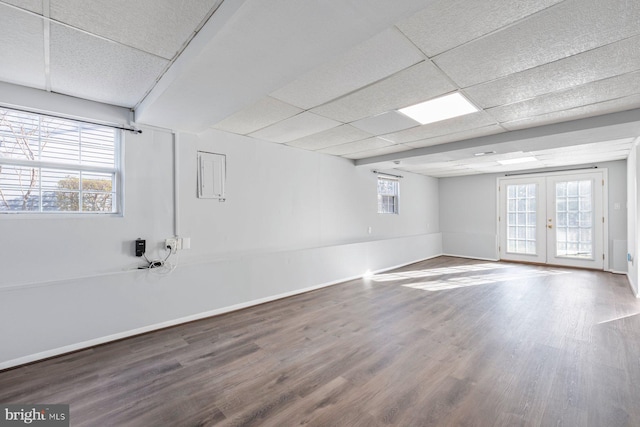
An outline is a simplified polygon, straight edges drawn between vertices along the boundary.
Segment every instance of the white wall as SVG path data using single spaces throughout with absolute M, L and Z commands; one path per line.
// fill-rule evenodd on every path
M 174 234 L 173 166 L 173 135 L 147 129 L 142 135 L 125 134 L 125 213 L 124 217 L 0 215 L 0 260 L 2 267 L 0 280 L 0 369 L 118 338 L 284 296 L 378 270 L 438 255 L 442 252 L 439 230 L 437 180 L 407 173 L 401 183 L 401 215 L 377 215 L 376 210 L 376 176 L 369 171 L 356 168 L 345 160 L 215 131 L 200 135 L 178 134 L 179 205 L 177 225 L 181 235 L 191 238 L 192 248 L 179 254 L 178 268 L 169 275 L 134 269 L 141 261 L 133 256 L 133 239 L 146 238 L 148 251 L 160 255 L 163 239 Z M 196 199 L 196 153 L 197 148 L 227 154 L 227 203 Z
M 191 236 L 195 251 L 183 253 L 189 259 L 195 257 L 206 258 L 237 253 L 298 249 L 439 232 L 437 179 L 406 173 L 401 181 L 400 215 L 377 215 L 376 176 L 369 169 L 355 168 L 351 162 L 344 159 L 318 155 L 310 152 L 217 131 L 209 131 L 199 136 L 187 134 L 179 135 L 181 181 L 180 235 Z M 227 202 L 196 198 L 196 176 L 193 172 L 197 150 L 227 154 Z M 368 235 L 368 227 L 372 227 L 372 234 Z
M 496 180 L 505 174 L 487 174 L 483 175 L 443 178 L 439 183 L 441 228 L 443 239 L 443 253 L 452 255 L 488 259 L 498 259 L 497 244 L 497 187 Z M 609 248 L 609 264 L 606 268 L 614 271 L 626 272 L 627 213 L 625 208 L 627 197 L 627 179 L 626 160 L 596 164 L 600 168 L 607 168 L 609 180 L 608 186 Z M 619 209 L 615 208 L 618 203 Z
M 497 259 L 496 231 L 496 175 L 487 174 L 479 175 L 439 179 L 439 183 L 441 230 L 443 238 L 443 250 L 445 254 L 483 259 Z
M 637 257 L 640 255 L 640 242 L 637 235 L 639 227 L 640 213 L 639 203 L 640 199 L 638 192 L 638 171 L 640 164 L 640 150 L 638 150 L 638 141 L 636 141 L 633 146 L 627 161 L 627 225 L 628 252 L 631 258 L 628 262 L 628 276 L 631 287 L 636 296 L 640 296 L 638 284 L 638 272 L 639 266 Z

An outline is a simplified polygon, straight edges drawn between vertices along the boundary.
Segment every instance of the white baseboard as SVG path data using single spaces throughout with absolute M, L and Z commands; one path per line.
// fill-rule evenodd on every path
M 2 362 L 0 362 L 0 371 L 73 352 L 108 343 L 114 341 L 162 329 L 206 318 L 215 316 L 300 294 L 356 279 L 362 278 L 363 275 L 353 276 L 276 295 L 250 301 L 225 307 L 151 325 L 85 341 Z M 377 270 L 371 274 L 375 274 L 384 272 L 409 265 L 418 262 L 435 258 L 442 255 L 435 255 L 430 257 L 418 259 L 397 265 Z
M 486 261 L 496 262 L 500 260 L 496 258 L 475 257 L 462 255 L 443 253 L 442 256 L 446 256 L 460 258 L 477 260 Z
M 628 273 L 625 271 L 609 270 L 605 270 L 606 271 L 614 274 L 627 275 L 628 277 Z

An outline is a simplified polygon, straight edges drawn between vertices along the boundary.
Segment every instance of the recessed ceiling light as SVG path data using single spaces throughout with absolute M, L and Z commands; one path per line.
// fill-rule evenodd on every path
M 474 156 L 483 156 L 492 154 L 496 154 L 496 151 L 486 151 L 488 152 L 484 152 L 474 153 Z
M 535 157 L 530 156 L 526 157 L 523 157 L 510 159 L 502 160 L 497 160 L 498 163 L 502 165 L 510 165 L 523 163 L 534 162 L 539 160 Z
M 426 124 L 464 115 L 479 111 L 480 110 L 469 101 L 459 92 L 447 95 L 404 108 L 397 110 L 401 113 L 424 125 Z

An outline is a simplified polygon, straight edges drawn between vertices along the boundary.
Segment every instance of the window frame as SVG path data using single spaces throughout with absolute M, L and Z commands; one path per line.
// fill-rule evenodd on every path
M 398 177 L 383 175 L 378 175 L 376 180 L 377 188 L 377 204 L 378 202 L 377 213 L 382 214 L 399 215 L 400 184 L 400 181 Z M 380 191 L 380 181 L 382 180 L 387 181 L 395 183 L 395 190 L 394 194 L 382 194 Z M 384 203 L 382 197 L 391 197 L 393 201 L 393 211 L 391 211 L 384 209 Z
M 79 217 L 111 216 L 122 217 L 124 213 L 124 157 L 123 130 L 115 126 L 101 123 L 90 122 L 51 115 L 44 113 L 6 107 L 0 105 L 0 110 L 29 115 L 31 119 L 38 119 L 40 128 L 43 118 L 67 121 L 78 127 L 78 138 L 72 142 L 76 144 L 80 153 L 83 147 L 82 136 L 82 130 L 90 126 L 94 126 L 102 128 L 112 128 L 114 132 L 113 147 L 113 167 L 82 164 L 80 159 L 75 163 L 68 163 L 37 159 L 33 160 L 7 157 L 0 156 L 0 166 L 33 168 L 38 170 L 38 180 L 35 187 L 39 199 L 38 210 L 0 210 L 0 218 L 7 218 L 14 217 L 25 218 L 64 217 L 68 216 Z M 45 210 L 42 202 L 44 191 L 42 185 L 42 170 L 57 172 L 69 172 L 78 174 L 78 210 Z M 82 209 L 82 194 L 97 193 L 89 190 L 82 190 L 82 173 L 91 174 L 111 174 L 112 187 L 110 192 L 111 196 L 112 209 L 108 211 L 97 210 L 91 211 Z M 42 131 L 39 127 L 36 138 L 42 139 Z M 108 192 L 96 192 L 106 194 Z

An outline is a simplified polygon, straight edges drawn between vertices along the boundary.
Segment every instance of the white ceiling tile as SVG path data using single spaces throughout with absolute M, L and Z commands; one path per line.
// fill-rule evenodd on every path
M 517 73 L 489 82 L 467 88 L 463 90 L 478 105 L 484 108 L 488 108 L 521 101 L 541 95 L 606 78 L 628 73 L 640 69 L 640 36 L 636 36 L 544 65 Z
M 177 52 L 196 29 L 211 9 L 221 2 L 221 0 L 195 0 L 185 1 L 163 0 L 94 0 L 90 2 L 79 0 L 56 0 L 50 2 L 51 18 L 84 30 L 167 59 L 172 59 Z
M 546 167 L 579 165 L 624 159 L 629 155 L 634 138 L 626 138 L 624 139 L 569 146 L 529 152 L 515 151 L 479 157 L 474 156 L 470 151 L 466 150 L 465 157 L 452 161 L 442 161 L 425 159 L 419 163 L 411 164 L 404 161 L 399 169 L 421 174 L 438 177 L 469 175 L 481 173 L 502 173 L 518 171 L 524 171 Z M 497 160 L 521 157 L 526 155 L 536 156 L 537 162 L 509 165 L 499 165 Z
M 638 108 L 640 107 L 640 95 L 634 95 L 626 97 L 612 100 L 590 105 L 536 116 L 504 123 L 500 124 L 509 131 L 516 130 L 562 122 L 564 121 L 581 119 L 604 114 L 608 114 Z
M 509 122 L 550 113 L 559 112 L 575 108 L 599 103 L 640 93 L 640 71 L 619 76 L 613 77 L 579 86 L 563 91 L 542 95 L 536 98 L 512 104 L 486 109 L 488 113 L 501 123 Z
M 57 24 L 51 24 L 51 83 L 52 91 L 110 104 L 128 107 L 134 106 L 150 88 L 155 79 L 169 62 L 159 57 L 101 39 Z
M 282 88 L 273 92 L 271 96 L 305 109 L 309 109 L 332 100 L 387 77 L 425 59 L 421 52 L 396 29 L 388 29 L 350 50 L 334 60 L 330 61 L 306 74 Z
M 625 0 L 566 0 L 560 3 L 511 26 L 446 52 L 436 57 L 435 63 L 461 87 L 466 87 L 488 81 L 587 51 L 640 33 L 640 2 Z
M 457 141 L 486 136 L 507 132 L 504 128 L 498 125 L 491 125 L 483 127 L 472 129 L 465 131 L 453 133 L 437 137 L 424 139 L 405 143 L 405 145 L 415 148 L 421 148 L 436 145 Z
M 372 117 L 368 117 L 351 123 L 351 125 L 374 135 L 382 135 L 419 126 L 421 125 L 419 123 L 403 114 L 396 111 L 392 111 L 380 114 Z
M 577 152 L 584 153 L 586 152 L 591 153 L 601 153 L 613 150 L 626 149 L 630 149 L 635 138 L 625 138 L 617 140 L 605 141 L 594 143 L 576 145 L 540 150 L 531 151 L 532 154 L 539 158 L 548 158 L 557 154 L 576 154 Z
M 375 137 L 364 140 L 333 146 L 320 150 L 317 152 L 328 154 L 342 156 L 349 154 L 354 153 L 387 147 L 395 144 Z
M 43 9 L 42 6 L 43 0 L 1 0 L 5 3 L 11 4 L 23 9 L 40 14 L 42 14 Z
M 364 88 L 344 97 L 313 109 L 311 111 L 324 116 L 345 122 L 350 122 L 396 109 L 412 105 L 444 94 L 457 89 L 430 61 L 425 61 L 402 71 L 386 79 Z
M 390 146 L 386 147 L 352 153 L 341 156 L 343 157 L 354 160 L 389 154 L 398 153 L 412 149 L 401 144 L 400 144 Z
M 398 28 L 405 34 L 424 52 L 430 57 L 489 33 L 557 3 L 563 0 L 541 0 L 533 2 L 529 1 L 524 2 L 509 0 L 475 1 L 460 0 L 436 0 L 429 3 L 426 8 L 398 24 Z
M 294 116 L 302 111 L 301 109 L 273 98 L 267 96 L 254 104 L 231 115 L 213 126 L 214 128 L 225 131 L 245 135 Z
M 43 33 L 43 20 L 36 16 L 31 15 L 7 6 L 0 4 L 0 56 L 1 60 L 0 71 L 0 80 L 11 83 L 43 89 L 45 88 L 45 77 Z
M 496 123 L 496 120 L 483 111 L 478 112 L 445 120 L 438 122 L 428 124 L 402 131 L 386 135 L 383 137 L 397 143 L 405 143 L 413 141 L 421 140 L 477 128 L 485 127 Z
M 323 131 L 340 125 L 342 123 L 308 112 L 304 112 L 297 115 L 252 133 L 248 136 L 268 141 L 280 143 L 284 143 Z
M 318 150 L 332 146 L 365 139 L 372 137 L 372 135 L 359 129 L 353 127 L 347 124 L 336 127 L 298 139 L 288 142 L 287 145 L 308 150 Z

